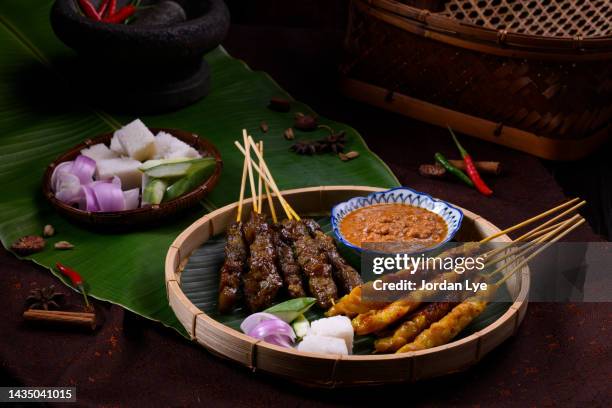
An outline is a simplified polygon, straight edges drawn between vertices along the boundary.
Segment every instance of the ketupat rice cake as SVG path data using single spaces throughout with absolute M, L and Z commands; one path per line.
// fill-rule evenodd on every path
M 113 159 L 100 160 L 96 162 L 96 179 L 99 180 L 111 179 L 115 176 L 120 177 L 122 184 L 122 189 L 127 190 L 140 187 L 142 180 L 142 174 L 139 169 L 141 162 L 128 158 L 115 158 Z
M 309 333 L 314 335 L 332 337 L 342 339 L 345 343 L 348 351 L 352 352 L 354 333 L 350 318 L 343 316 L 334 316 L 327 318 L 323 318 L 312 322 Z
M 328 354 L 334 354 L 349 355 L 345 341 L 339 338 L 307 334 L 297 346 L 298 351 L 310 352 Z
M 198 158 L 202 156 L 193 148 L 186 143 L 168 133 L 161 131 L 155 137 L 155 147 L 156 151 L 154 159 L 190 158 Z
M 143 161 L 152 158 L 155 154 L 155 138 L 151 132 L 140 119 L 136 119 L 115 132 L 115 135 L 118 139 L 123 149 L 129 157 L 136 160 Z
M 106 159 L 117 158 L 118 154 L 110 149 L 103 143 L 99 143 L 91 146 L 87 148 L 81 150 L 81 154 L 91 158 L 96 161 Z

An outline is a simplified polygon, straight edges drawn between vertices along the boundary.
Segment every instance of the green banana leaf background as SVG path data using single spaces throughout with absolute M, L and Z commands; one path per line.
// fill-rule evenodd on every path
M 241 154 L 233 147 L 233 141 L 241 137 L 241 128 L 247 128 L 254 137 L 265 141 L 267 161 L 281 189 L 320 185 L 363 185 L 389 187 L 398 185 L 398 181 L 383 162 L 369 150 L 357 132 L 348 126 L 321 118 L 322 123 L 348 133 L 348 149 L 360 152 L 359 159 L 343 163 L 335 155 L 299 156 L 288 151 L 291 143 L 282 138 L 282 131 L 292 125 L 294 112 L 311 112 L 310 108 L 296 101 L 291 113 L 278 113 L 265 108 L 271 96 L 288 95 L 267 74 L 250 70 L 246 64 L 233 58 L 220 47 L 205 56 L 212 70 L 212 88 L 209 96 L 194 105 L 176 112 L 140 118 L 149 126 L 185 129 L 207 138 L 219 148 L 224 162 L 224 170 L 217 188 L 201 203 L 201 207 L 170 223 L 144 230 L 118 234 L 94 232 L 70 223 L 55 213 L 42 196 L 41 181 L 46 166 L 63 152 L 80 142 L 133 120 L 132 116 L 118 116 L 88 107 L 76 88 L 87 89 L 87 84 L 73 84 L 63 68 L 74 58 L 74 53 L 56 38 L 48 22 L 52 0 L 1 0 L 0 5 L 0 179 L 0 238 L 6 249 L 20 236 L 41 233 L 44 224 L 52 224 L 58 233 L 48 240 L 46 250 L 28 258 L 57 274 L 52 267 L 58 261 L 75 268 L 83 275 L 91 296 L 118 304 L 144 317 L 158 321 L 185 334 L 167 303 L 164 282 L 163 264 L 168 246 L 183 229 L 210 210 L 237 200 L 242 162 Z M 53 242 L 66 239 L 77 247 L 71 251 L 53 250 Z M 297 138 L 320 139 L 326 132 L 317 131 L 309 134 L 298 132 Z M 270 130 L 266 135 L 258 129 L 261 121 L 268 122 Z

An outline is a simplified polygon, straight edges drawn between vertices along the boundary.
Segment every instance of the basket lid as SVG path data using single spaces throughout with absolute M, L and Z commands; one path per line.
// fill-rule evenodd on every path
M 604 0 L 597 1 L 581 0 L 542 0 L 534 1 L 512 0 L 450 0 L 445 2 L 444 9 L 439 13 L 462 22 L 492 29 L 537 36 L 551 37 L 592 38 L 608 36 L 612 34 L 612 5 L 610 1 Z

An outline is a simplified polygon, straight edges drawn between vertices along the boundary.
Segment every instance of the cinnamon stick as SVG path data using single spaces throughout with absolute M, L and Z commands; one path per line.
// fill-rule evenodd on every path
M 24 319 L 30 321 L 53 323 L 74 326 L 84 327 L 93 330 L 96 326 L 96 317 L 94 313 L 86 312 L 76 312 L 62 311 L 48 310 L 28 309 L 23 314 Z
M 501 163 L 496 161 L 474 161 L 477 170 L 481 172 L 495 175 L 499 175 L 501 172 Z M 462 160 L 449 160 L 450 163 L 456 167 L 464 171 L 466 170 L 465 162 Z

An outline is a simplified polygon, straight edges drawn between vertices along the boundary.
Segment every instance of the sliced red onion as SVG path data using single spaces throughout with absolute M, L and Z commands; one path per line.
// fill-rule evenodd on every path
M 125 200 L 125 210 L 130 210 L 135 209 L 139 207 L 139 202 L 140 190 L 139 188 L 135 188 L 124 192 L 123 193 Z
M 60 174 L 70 173 L 72 168 L 73 162 L 74 161 L 65 161 L 67 162 L 63 162 L 56 166 L 52 174 L 51 181 L 51 187 L 54 193 L 58 191 L 57 184 L 58 178 Z
M 256 326 L 249 332 L 247 334 L 252 337 L 261 339 L 265 339 L 264 340 L 270 336 L 278 335 L 282 335 L 287 337 L 294 341 L 296 335 L 290 325 L 279 319 L 277 320 L 266 320 L 261 322 Z
M 81 194 L 81 184 L 77 176 L 67 172 L 60 172 L 56 178 L 56 183 L 57 187 L 55 193 L 55 197 L 59 200 L 66 203 L 71 204 L 79 202 Z
M 125 198 L 121 189 L 120 185 L 114 182 L 109 183 L 107 182 L 100 182 L 96 183 L 92 183 L 92 188 L 100 211 L 104 212 L 119 211 L 125 210 L 126 205 Z
M 78 177 L 82 184 L 87 184 L 93 181 L 93 176 L 95 172 L 96 168 L 96 161 L 87 156 L 79 155 L 75 160 L 70 171 L 73 174 Z
M 288 337 L 280 335 L 272 335 L 265 338 L 264 341 L 273 344 L 283 347 L 290 348 L 293 346 L 291 341 Z
M 251 331 L 261 322 L 267 320 L 280 320 L 278 317 L 272 314 L 263 312 L 260 312 L 249 315 L 241 324 L 240 327 L 243 332 L 247 334 Z
M 99 211 L 99 207 L 92 187 L 90 182 L 90 185 L 85 185 L 81 186 L 81 190 L 82 194 L 79 203 L 79 209 L 88 211 L 95 212 Z

